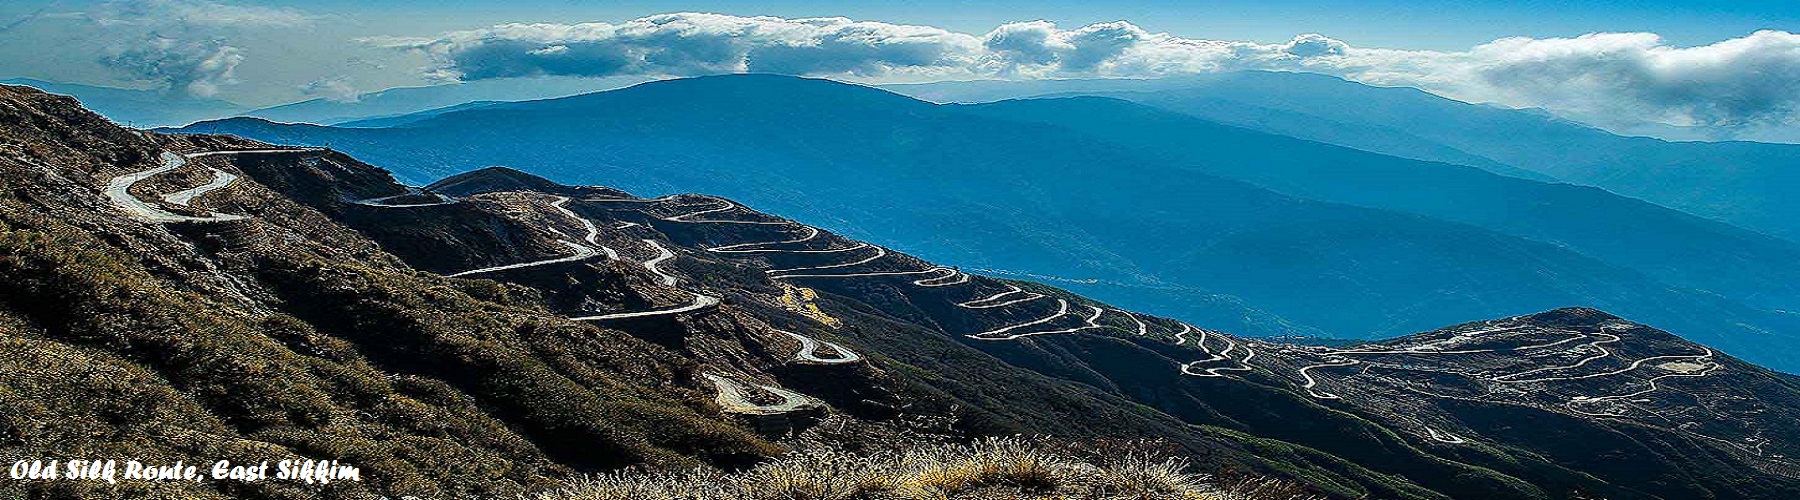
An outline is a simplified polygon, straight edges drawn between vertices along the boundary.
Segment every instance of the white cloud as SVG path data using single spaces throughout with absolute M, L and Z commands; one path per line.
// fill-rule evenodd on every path
M 160 25 L 177 24 L 194 26 L 233 27 L 297 26 L 311 23 L 314 17 L 293 8 L 280 8 L 218 2 L 207 0 L 114 0 L 103 3 L 93 10 L 80 15 L 103 25 Z
M 312 81 L 305 85 L 301 86 L 301 91 L 306 95 L 319 97 L 338 102 L 357 102 L 361 93 L 354 85 L 348 77 L 338 76 L 339 77 L 326 78 Z
M 607 76 L 632 74 L 682 76 L 739 72 L 762 72 L 875 76 L 967 67 L 980 44 L 974 37 L 931 27 L 855 21 L 843 18 L 792 19 L 685 13 L 652 16 L 617 24 L 506 24 L 475 30 L 451 32 L 432 39 L 371 39 L 373 43 L 423 51 L 442 63 L 435 73 L 445 78 L 476 79 L 542 75 Z
M 212 97 L 218 94 L 220 86 L 235 83 L 235 69 L 244 59 L 241 49 L 215 41 L 187 41 L 153 35 L 103 58 L 102 62 L 114 68 L 128 73 L 135 78 L 164 82 L 173 91 L 197 97 Z
M 245 51 L 227 40 L 249 29 L 289 28 L 309 25 L 315 18 L 299 10 L 205 0 L 111 0 L 67 17 L 91 24 L 97 32 L 112 36 L 113 42 L 99 63 L 132 79 L 158 82 L 172 93 L 200 97 L 215 97 L 223 86 L 237 83 L 235 69 L 246 60 Z
M 454 80 L 540 75 L 614 76 L 629 75 L 682 76 L 742 72 L 768 72 L 879 81 L 968 78 L 1153 77 L 1248 69 L 1319 72 L 1372 84 L 1412 86 L 1464 100 L 1549 109 L 1578 118 L 1652 121 L 1679 125 L 1742 126 L 1793 122 L 1800 107 L 1800 35 L 1772 30 L 1698 47 L 1673 47 L 1652 33 L 1603 33 L 1570 38 L 1506 38 L 1461 51 L 1426 51 L 1361 48 L 1314 33 L 1276 44 L 1183 38 L 1149 31 L 1123 21 L 1063 29 L 1045 21 L 1005 24 L 979 37 L 926 26 L 854 21 L 842 18 L 792 19 L 675 12 L 613 24 L 508 24 L 420 39 L 383 39 L 380 44 L 423 51 L 437 62 L 436 75 Z
M 1283 46 L 1282 52 L 1302 58 L 1335 55 L 1342 55 L 1350 50 L 1349 45 L 1341 41 L 1335 40 L 1316 33 L 1299 35 Z

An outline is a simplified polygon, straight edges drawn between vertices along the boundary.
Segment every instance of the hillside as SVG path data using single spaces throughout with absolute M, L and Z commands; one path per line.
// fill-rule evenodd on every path
M 857 237 L 991 273 L 1045 280 L 1122 305 L 1259 336 L 1328 334 L 1351 338 L 1391 337 L 1473 318 L 1506 316 L 1570 305 L 1597 307 L 1649 322 L 1782 370 L 1800 366 L 1790 349 L 1800 318 L 1777 311 L 1794 309 L 1800 252 L 1793 244 L 1600 191 L 1521 180 L 1226 127 L 1139 107 L 1093 105 L 1115 101 L 1056 100 L 986 107 L 935 105 L 868 88 L 816 80 L 744 75 L 649 83 L 624 90 L 445 113 L 391 129 L 343 129 L 236 120 L 199 124 L 185 131 L 234 133 L 278 143 L 332 146 L 396 169 L 404 179 L 423 181 L 491 165 L 511 165 L 564 182 L 606 184 L 634 192 L 713 191 Z M 1124 146 L 1105 130 L 1159 131 L 1135 138 L 1160 142 Z M 1070 125 L 1085 120 L 1107 127 Z
M 511 263 L 578 246 L 552 226 L 573 216 L 533 193 L 494 194 L 464 201 L 395 184 L 387 173 L 329 151 L 278 147 L 227 138 L 157 136 L 116 127 L 69 100 L 14 87 L 0 87 L 0 159 L 5 185 L 0 234 L 0 271 L 12 286 L 0 293 L 0 327 L 7 351 L 0 381 L 0 454 L 9 457 L 123 456 L 152 461 L 258 460 L 297 457 L 355 463 L 368 480 L 313 487 L 283 483 L 105 484 L 54 481 L 31 493 L 52 498 L 151 495 L 214 498 L 297 498 L 386 495 L 504 497 L 558 486 L 578 473 L 636 466 L 676 470 L 700 464 L 737 468 L 786 449 L 777 439 L 852 447 L 1018 433 L 1167 440 L 1188 454 L 1219 450 L 1208 466 L 1267 469 L 1216 443 L 1184 435 L 1180 421 L 1100 390 L 999 366 L 977 366 L 968 381 L 1025 389 L 1015 396 L 982 396 L 975 405 L 919 382 L 919 372 L 884 362 L 880 369 L 846 346 L 772 328 L 758 317 L 794 319 L 766 302 L 735 305 L 742 292 L 705 300 L 678 290 L 652 254 L 600 267 L 558 257 L 568 280 L 587 280 L 592 289 L 532 289 L 479 279 L 483 274 L 535 268 Z M 630 234 L 589 225 L 585 244 L 650 244 Z M 801 394 L 780 388 L 780 379 L 806 384 L 823 375 L 831 382 Z M 1383 480 L 1352 470 L 1324 475 L 1376 485 Z M 868 327 L 890 332 L 916 331 L 919 327 L 880 319 Z M 468 192 L 517 184 L 466 179 Z M 556 188 L 585 196 L 617 196 L 616 190 Z M 509 175 L 508 181 L 543 187 L 541 179 Z
M 367 480 L 319 486 L 228 482 L 101 485 L 59 482 L 33 493 L 49 497 L 144 496 L 287 498 L 386 495 L 497 497 L 564 488 L 575 474 L 638 465 L 673 471 L 701 464 L 739 468 L 791 449 L 830 446 L 864 449 L 1022 433 L 1089 439 L 1163 440 L 1206 472 L 1281 476 L 1339 498 L 1783 497 L 1800 493 L 1792 462 L 1800 385 L 1780 375 L 1654 329 L 1589 309 L 1569 309 L 1463 325 L 1375 344 L 1336 348 L 1275 343 L 1120 308 L 1041 284 L 971 274 L 703 194 L 640 198 L 612 188 L 558 185 L 511 169 L 483 169 L 421 190 L 396 183 L 386 172 L 331 150 L 283 148 L 229 137 L 154 135 L 118 128 L 59 97 L 0 86 L 0 180 L 0 271 L 13 285 L 0 294 L 4 346 L 0 423 L 6 457 L 74 452 L 191 461 L 300 456 L 359 463 Z

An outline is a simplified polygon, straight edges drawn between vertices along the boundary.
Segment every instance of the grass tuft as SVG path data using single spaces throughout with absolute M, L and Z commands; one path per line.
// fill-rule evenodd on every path
M 1190 461 L 1147 447 L 1113 447 L 1085 448 L 1043 438 L 1009 437 L 984 439 L 967 445 L 930 445 L 903 451 L 860 455 L 834 450 L 800 452 L 783 456 L 743 471 L 730 474 L 707 469 L 663 472 L 632 470 L 585 477 L 531 497 L 527 500 L 905 500 L 1067 498 L 1117 500 L 1138 499 L 1257 500 L 1310 498 L 1299 488 L 1283 481 L 1262 479 L 1234 481 L 1222 487 L 1209 482 L 1207 476 L 1191 472 Z

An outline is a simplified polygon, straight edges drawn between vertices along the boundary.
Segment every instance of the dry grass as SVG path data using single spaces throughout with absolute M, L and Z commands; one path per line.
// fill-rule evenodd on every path
M 898 452 L 858 455 L 831 450 L 790 454 L 744 471 L 728 474 L 710 470 L 674 472 L 625 471 L 586 477 L 529 498 L 533 500 L 924 500 L 951 499 L 1164 499 L 1251 500 L 1304 498 L 1297 487 L 1274 480 L 1235 481 L 1223 488 L 1208 482 L 1207 476 L 1193 473 L 1187 460 L 1146 449 L 1085 448 L 1038 438 L 990 438 L 967 445 L 931 445 Z

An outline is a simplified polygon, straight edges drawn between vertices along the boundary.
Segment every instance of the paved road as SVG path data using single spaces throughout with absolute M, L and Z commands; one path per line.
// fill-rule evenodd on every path
M 1176 333 L 1175 336 L 1176 341 L 1175 345 L 1183 345 L 1186 341 L 1185 335 L 1192 332 L 1195 329 L 1191 326 L 1184 323 L 1182 325 L 1182 330 Z
M 701 223 L 743 224 L 754 225 L 787 225 L 793 223 L 785 221 L 749 221 L 706 219 L 701 220 L 691 219 L 691 217 L 708 214 L 724 212 L 739 208 L 737 204 L 725 199 L 707 196 L 707 198 L 720 205 L 715 208 L 682 214 L 670 217 L 661 218 L 661 220 L 672 222 Z
M 712 383 L 718 391 L 715 400 L 725 411 L 734 413 L 764 415 L 782 414 L 823 406 L 822 402 L 806 395 L 769 385 L 756 385 L 754 389 L 748 385 L 724 376 L 708 373 L 702 376 Z M 779 402 L 771 404 L 758 404 L 752 401 L 749 396 L 750 392 L 759 389 L 780 398 Z
M 1148 336 L 1148 326 L 1134 314 L 1123 310 L 1113 309 L 1113 311 L 1126 316 L 1133 321 L 1136 327 L 1137 336 Z
M 832 269 L 856 266 L 869 263 L 878 260 L 887 255 L 887 251 L 882 247 L 870 245 L 865 245 L 864 248 L 873 248 L 877 251 L 872 255 L 868 257 L 856 260 L 845 262 L 815 266 L 805 266 L 792 268 L 774 269 L 765 270 L 765 273 L 776 276 L 795 271 L 813 271 L 827 269 Z
M 945 273 L 949 273 L 942 276 L 918 279 L 912 282 L 913 285 L 924 287 L 942 287 L 951 286 L 968 283 L 971 279 L 970 275 L 951 268 L 938 266 L 928 270 L 926 272 Z
M 1321 368 L 1348 366 L 1360 363 L 1361 362 L 1353 359 L 1343 362 L 1314 364 L 1302 368 L 1297 372 L 1303 379 L 1303 384 L 1301 388 L 1313 397 L 1320 399 L 1343 399 L 1334 393 L 1316 391 L 1317 382 L 1309 372 L 1314 369 Z
M 1021 303 L 1037 300 L 1045 297 L 1045 295 L 1032 292 L 1026 292 L 1022 289 L 1013 285 L 1007 285 L 1009 289 L 990 296 L 954 304 L 959 307 L 973 309 L 983 309 L 1004 307 Z M 1001 302 L 994 302 L 1015 294 L 1023 294 L 1021 298 L 1008 300 Z
M 573 253 L 568 256 L 471 270 L 448 275 L 454 277 L 533 267 L 561 263 L 579 261 L 599 255 L 603 252 L 611 259 L 618 259 L 617 252 L 597 242 L 598 228 L 589 220 L 578 215 L 565 207 L 572 199 L 559 196 L 552 204 L 553 208 L 583 225 L 586 231 L 584 239 L 589 245 L 584 245 L 564 240 L 557 242 L 570 248 Z M 645 267 L 650 267 L 653 272 L 657 270 L 647 262 Z
M 774 245 L 795 244 L 809 241 L 820 235 L 822 231 L 810 226 L 802 226 L 804 235 L 794 239 L 764 242 L 745 243 L 708 248 L 708 251 L 720 253 L 763 253 L 767 252 L 788 253 L 795 253 L 799 251 L 777 249 L 759 248 Z
M 673 252 L 656 241 L 651 239 L 643 239 L 642 241 L 660 253 L 657 256 L 642 263 L 643 267 L 660 278 L 662 284 L 666 286 L 676 286 L 679 282 L 678 278 L 658 268 L 661 263 L 672 259 L 676 256 Z
M 620 260 L 619 254 L 613 249 L 598 242 L 599 228 L 590 220 L 577 214 L 566 206 L 572 199 L 566 196 L 558 196 L 556 200 L 552 203 L 552 207 L 568 218 L 576 221 L 583 226 L 585 233 L 583 240 L 590 246 L 598 248 L 612 260 Z
M 227 186 L 236 180 L 237 176 L 215 168 L 208 168 L 209 172 L 213 175 L 213 179 L 207 183 L 196 187 L 164 195 L 163 200 L 168 203 L 183 206 L 189 206 L 192 200 L 207 193 Z
M 569 318 L 578 321 L 596 321 L 680 314 L 699 310 L 719 305 L 721 300 L 718 298 L 694 292 L 689 292 L 693 297 L 693 303 L 686 305 L 672 308 L 643 311 L 584 316 Z M 644 268 L 659 277 L 659 283 L 672 287 L 679 285 L 679 279 L 661 269 L 660 264 L 675 257 L 674 253 L 655 240 L 643 239 L 645 243 L 658 251 L 659 255 L 643 263 Z
M 599 251 L 593 248 L 565 240 L 558 240 L 559 243 L 569 248 L 573 253 L 568 256 L 542 260 L 519 263 L 464 271 L 448 275 L 452 277 L 461 277 L 478 274 L 548 265 L 552 264 L 578 261 L 600 255 Z
M 314 149 L 267 149 L 261 150 L 213 151 L 183 155 L 167 152 L 160 153 L 161 165 L 147 170 L 125 174 L 110 179 L 103 193 L 117 206 L 133 216 L 146 221 L 164 223 L 187 222 L 217 222 L 241 220 L 247 217 L 230 214 L 214 214 L 207 216 L 190 216 L 173 213 L 146 202 L 129 193 L 130 188 L 141 181 L 186 166 L 190 159 L 221 155 L 306 152 Z M 214 180 L 206 185 L 168 195 L 164 199 L 172 203 L 184 206 L 196 197 L 231 183 L 236 177 L 213 168 Z
M 1208 330 L 1200 329 L 1202 336 L 1195 341 L 1196 346 L 1209 355 L 1208 359 L 1198 360 L 1181 365 L 1179 371 L 1185 375 L 1200 377 L 1224 377 L 1226 371 L 1251 371 L 1255 368 L 1248 363 L 1257 355 L 1247 344 L 1243 347 L 1247 355 L 1241 361 L 1229 357 L 1230 353 L 1237 348 L 1237 344 L 1228 336 L 1219 336 L 1226 344 L 1226 348 L 1218 353 L 1213 353 L 1207 344 L 1212 332 Z M 1232 365 L 1195 370 L 1195 366 L 1215 361 L 1233 361 Z M 1181 336 L 1194 330 L 1191 326 L 1183 324 L 1184 330 L 1177 334 L 1179 344 Z
M 1504 383 L 1514 383 L 1540 381 L 1555 379 L 1554 377 L 1543 379 L 1523 380 L 1513 380 L 1517 377 L 1550 371 L 1559 371 L 1581 367 L 1587 364 L 1614 355 L 1611 351 L 1602 346 L 1606 344 L 1615 343 L 1621 340 L 1619 336 L 1606 332 L 1604 326 L 1601 331 L 1596 334 L 1607 338 L 1586 344 L 1583 346 L 1598 349 L 1598 353 L 1584 358 L 1573 364 L 1569 365 L 1547 367 L 1494 377 L 1492 381 Z
M 435 197 L 437 201 L 421 203 L 397 204 L 388 204 L 388 200 L 411 196 L 419 196 L 428 194 L 419 188 L 407 186 L 407 192 L 395 195 L 353 200 L 348 200 L 349 203 L 364 206 L 387 209 L 399 209 L 438 206 L 458 203 L 460 201 L 447 195 L 435 193 L 429 193 L 429 195 Z
M 801 343 L 801 349 L 796 355 L 796 360 L 805 363 L 832 365 L 853 363 L 863 360 L 861 356 L 840 345 L 826 341 L 816 340 L 801 334 L 783 330 L 777 330 L 788 335 Z M 817 350 L 822 344 L 839 354 L 835 357 L 825 358 L 817 356 Z
M 1051 330 L 1025 331 L 1015 331 L 1051 322 L 1069 314 L 1069 305 L 1066 299 L 1058 299 L 1058 312 L 1047 317 L 965 336 L 976 340 L 995 341 L 1013 340 L 1034 336 L 1074 333 L 1085 330 L 1104 328 L 1096 322 L 1105 310 L 1094 306 L 1088 306 L 1092 313 L 1083 319 L 1085 323 L 1079 327 Z
M 1446 432 L 1442 433 L 1431 427 L 1427 426 L 1425 428 L 1428 432 L 1431 439 L 1444 443 L 1455 444 L 1462 444 L 1466 442 L 1463 438 Z
M 718 305 L 721 301 L 718 298 L 692 292 L 694 299 L 691 304 L 673 308 L 624 313 L 620 313 L 574 317 L 568 318 L 575 321 L 595 321 L 668 315 L 691 312 Z

